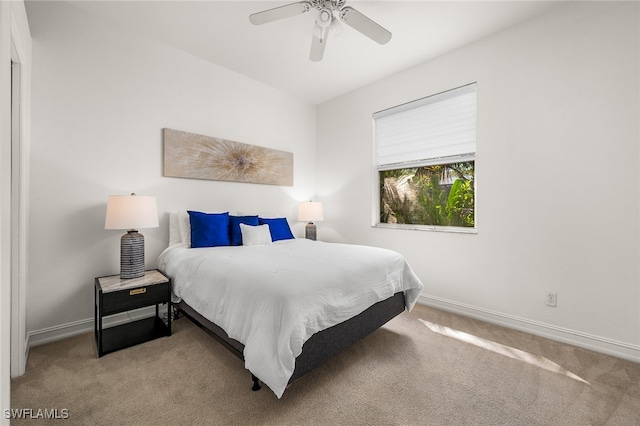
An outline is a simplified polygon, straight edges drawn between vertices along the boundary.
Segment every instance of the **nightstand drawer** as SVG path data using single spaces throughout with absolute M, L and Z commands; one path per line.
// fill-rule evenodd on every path
M 144 286 L 106 293 L 103 293 L 102 308 L 102 315 L 108 315 L 157 304 L 167 303 L 170 298 L 170 291 L 169 282 L 152 285 Z

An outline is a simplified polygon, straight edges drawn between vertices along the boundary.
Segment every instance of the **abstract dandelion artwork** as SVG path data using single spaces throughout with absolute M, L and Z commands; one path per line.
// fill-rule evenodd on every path
M 293 154 L 286 152 L 248 144 L 164 128 L 163 133 L 163 176 L 265 184 L 293 186 Z

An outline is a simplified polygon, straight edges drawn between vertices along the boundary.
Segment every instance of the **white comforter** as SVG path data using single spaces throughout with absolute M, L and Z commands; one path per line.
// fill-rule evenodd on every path
M 206 318 L 224 329 L 230 337 L 244 344 L 245 367 L 281 397 L 295 368 L 295 358 L 301 353 L 303 345 L 313 334 L 351 318 L 377 302 L 389 298 L 396 292 L 405 291 L 406 308 L 411 310 L 423 286 L 403 257 L 394 251 L 372 247 L 319 242 L 302 239 L 280 241 L 268 245 L 221 247 L 190 249 L 179 247 L 166 249 L 159 258 L 159 268 L 173 279 L 174 301 L 183 300 Z

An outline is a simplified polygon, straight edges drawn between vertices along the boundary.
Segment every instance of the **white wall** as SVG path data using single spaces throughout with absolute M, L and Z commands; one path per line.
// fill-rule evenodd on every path
M 325 205 L 325 221 L 318 225 L 319 238 L 388 247 L 403 252 L 426 285 L 423 302 L 640 361 L 639 182 L 639 43 L 637 3 L 569 3 L 556 12 L 511 29 L 319 106 L 318 110 L 276 90 L 152 40 L 92 18 L 69 5 L 49 2 L 27 4 L 33 39 L 33 108 L 27 325 L 34 342 L 75 329 L 90 329 L 93 311 L 93 276 L 118 273 L 120 232 L 102 230 L 107 195 L 134 192 L 158 196 L 162 227 L 143 231 L 147 241 L 147 266 L 151 268 L 167 241 L 167 213 L 178 208 L 285 213 L 294 224 L 297 200 L 307 199 L 317 191 Z M 474 81 L 478 82 L 478 235 L 464 235 L 371 228 L 371 114 L 375 111 Z M 161 128 L 168 127 L 294 152 L 295 164 L 294 188 L 163 178 L 161 167 Z M 558 308 L 544 307 L 544 290 L 558 291 Z M 295 223 L 294 234 L 303 235 L 303 225 Z
M 295 222 L 298 202 L 315 194 L 315 108 L 277 90 L 153 40 L 96 19 L 65 3 L 39 2 L 26 4 L 33 37 L 33 110 L 32 121 L 29 273 L 27 323 L 33 342 L 78 329 L 91 329 L 93 318 L 93 277 L 119 273 L 119 252 L 121 231 L 104 231 L 104 219 L 107 195 L 134 193 L 156 196 L 161 217 L 160 228 L 141 230 L 146 240 L 146 261 L 148 269 L 155 267 L 158 255 L 168 245 L 168 213 L 180 209 L 200 209 L 204 211 L 236 211 L 287 215 L 296 235 L 303 235 L 303 225 Z M 165 127 L 294 152 L 294 187 L 288 187 L 170 178 L 162 177 L 162 146 L 161 129 Z
M 318 195 L 325 205 L 325 220 L 317 229 L 323 239 L 388 247 L 403 253 L 426 286 L 422 302 L 640 361 L 639 168 L 639 3 L 568 3 L 550 14 L 492 36 L 434 60 L 318 106 Z M 477 235 L 371 228 L 372 198 L 371 147 L 372 112 L 473 82 L 477 82 L 478 107 L 477 150 Z M 545 307 L 545 289 L 558 292 L 558 307 Z
M 9 96 L 3 96 L 11 91 L 11 80 L 10 67 L 5 66 L 11 62 L 10 3 L 0 1 L 0 64 L 0 91 L 3 95 L 0 100 L 0 219 L 0 373 L 0 409 L 10 408 L 10 338 L 11 334 L 10 321 L 11 317 L 10 244 L 10 199 L 11 177 L 10 173 L 11 167 L 11 100 Z M 1 424 L 9 424 L 9 421 L 2 416 Z

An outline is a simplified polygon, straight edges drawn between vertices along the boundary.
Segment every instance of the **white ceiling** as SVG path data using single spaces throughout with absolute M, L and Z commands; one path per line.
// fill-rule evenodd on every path
M 308 59 L 316 11 L 259 26 L 252 25 L 247 17 L 252 13 L 287 4 L 293 1 L 68 1 L 73 5 L 87 12 L 167 43 L 175 47 L 284 91 L 313 104 L 318 104 L 504 29 L 547 12 L 561 3 L 554 1 L 375 1 L 348 0 L 347 4 L 366 15 L 393 33 L 391 41 L 384 45 L 379 45 L 346 25 L 339 37 L 328 39 L 322 62 L 312 62 Z

